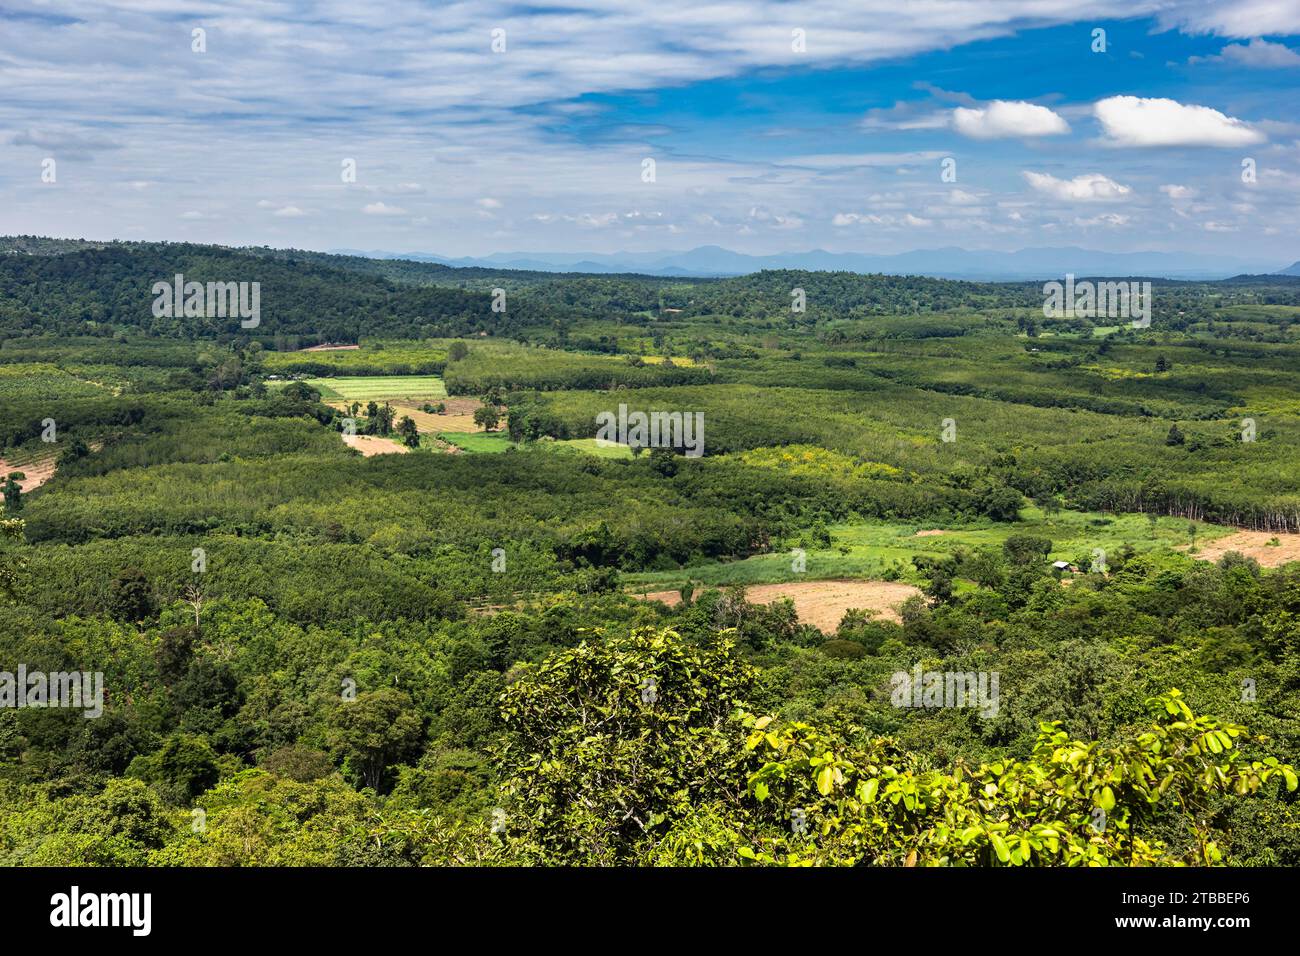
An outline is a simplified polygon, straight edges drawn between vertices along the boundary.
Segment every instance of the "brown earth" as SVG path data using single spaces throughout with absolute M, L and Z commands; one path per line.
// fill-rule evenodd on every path
M 411 450 L 402 443 L 384 437 L 361 435 L 343 435 L 342 438 L 347 445 L 360 451 L 364 457 L 396 453 L 407 453 Z
M 52 451 L 22 463 L 12 464 L 0 457 L 0 483 L 12 472 L 22 472 L 26 477 L 18 482 L 21 492 L 25 493 L 35 490 L 54 477 L 57 469 L 57 453 Z M 99 452 L 104 446 L 104 441 L 97 440 L 89 443 L 89 447 L 92 452 Z
M 0 480 L 4 479 L 12 472 L 21 472 L 26 476 L 17 482 L 22 492 L 26 493 L 38 488 L 53 477 L 56 471 L 56 456 L 52 453 L 44 457 L 21 464 L 11 464 L 0 458 Z
M 440 432 L 469 433 L 483 430 L 473 421 L 473 413 L 484 404 L 476 398 L 462 398 L 439 399 L 446 406 L 445 414 L 432 414 L 421 411 L 418 407 L 410 405 L 395 405 L 398 416 L 409 415 L 416 423 L 419 431 L 434 433 Z M 501 415 L 504 422 L 506 411 L 503 407 Z
M 469 433 L 481 431 L 481 427 L 473 422 L 473 412 L 483 404 L 476 398 L 449 398 L 437 400 L 430 400 L 430 404 L 445 403 L 446 414 L 435 414 L 422 411 L 418 406 L 407 403 L 394 403 L 395 422 L 405 415 L 411 417 L 420 432 L 435 434 L 440 432 L 459 433 Z M 346 413 L 350 411 L 350 401 L 333 400 L 325 403 L 336 409 Z M 507 410 L 502 407 L 502 422 Z
M 1255 559 L 1263 567 L 1274 567 L 1293 561 L 1300 561 L 1300 534 L 1248 531 L 1238 531 L 1223 537 L 1196 545 L 1198 549 L 1194 557 L 1201 560 L 1216 561 L 1226 553 L 1234 551 Z M 1275 538 L 1280 544 L 1274 547 L 1268 543 Z M 1179 550 L 1186 550 L 1188 546 L 1182 546 Z
M 900 622 L 898 606 L 910 597 L 921 593 L 918 588 L 904 583 L 866 580 L 833 580 L 756 585 L 746 587 L 746 599 L 753 604 L 767 604 L 788 596 L 793 602 L 800 622 L 814 626 L 826 633 L 834 633 L 847 609 L 875 610 L 878 619 Z M 680 603 L 680 593 L 675 590 L 632 595 L 640 599 L 661 601 L 670 607 Z M 703 589 L 696 589 L 696 597 Z
M 930 529 L 928 530 L 923 530 L 916 532 L 915 536 L 920 537 L 936 536 L 945 534 L 946 532 L 942 529 Z

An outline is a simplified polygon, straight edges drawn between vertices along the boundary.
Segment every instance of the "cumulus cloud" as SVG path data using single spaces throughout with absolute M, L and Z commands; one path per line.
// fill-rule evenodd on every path
M 1118 146 L 1152 147 L 1185 146 L 1237 147 L 1256 144 L 1266 141 L 1265 135 L 1239 119 L 1231 117 L 1209 107 L 1183 104 L 1168 98 L 1141 98 L 1133 96 L 1114 96 L 1094 103 L 1094 114 L 1101 124 L 1110 144 Z
M 1069 180 L 1062 180 L 1049 174 L 1027 171 L 1022 174 L 1033 189 L 1057 199 L 1067 201 L 1106 201 L 1120 199 L 1131 193 L 1131 188 L 1121 184 L 1100 173 L 1084 174 Z
M 977 108 L 959 107 L 952 111 L 952 126 L 959 134 L 976 139 L 1025 138 L 1059 135 L 1069 132 L 1069 126 L 1061 116 L 1048 108 L 1024 101 L 1008 101 L 996 100 L 984 107 Z
M 1232 44 L 1223 48 L 1218 56 L 1192 57 L 1188 62 L 1225 62 L 1232 65 L 1266 69 L 1275 68 L 1293 68 L 1300 67 L 1300 54 L 1284 44 L 1271 42 L 1257 37 L 1244 44 Z

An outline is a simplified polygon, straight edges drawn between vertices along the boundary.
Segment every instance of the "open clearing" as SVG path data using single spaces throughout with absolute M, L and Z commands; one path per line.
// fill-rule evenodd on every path
M 1048 561 L 1065 560 L 1086 568 L 1092 561 L 1094 549 L 1114 551 L 1128 545 L 1140 553 L 1189 545 L 1187 520 L 1162 517 L 1153 522 L 1145 515 L 1060 511 L 1049 516 L 1032 506 L 1021 509 L 1021 520 L 1015 523 L 971 522 L 938 529 L 933 526 L 874 520 L 829 525 L 832 547 L 820 547 L 794 535 L 774 551 L 735 561 L 721 561 L 699 564 L 680 570 L 629 573 L 623 577 L 628 586 L 656 591 L 680 585 L 687 577 L 710 586 L 771 584 L 796 581 L 792 566 L 793 548 L 803 548 L 806 553 L 806 573 L 818 580 L 876 580 L 897 575 L 899 580 L 919 585 L 925 579 L 913 566 L 913 557 L 941 558 L 961 550 L 1000 549 L 1011 534 L 1029 534 L 1049 539 L 1053 543 Z M 1234 533 L 1235 529 L 1198 522 L 1197 542 L 1203 551 L 1217 545 L 1220 537 Z M 1275 555 L 1279 548 L 1266 548 L 1271 561 L 1287 560 Z M 973 586 L 963 579 L 957 579 L 958 592 Z
M 787 597 L 792 600 L 800 622 L 811 625 L 826 633 L 834 633 L 847 609 L 873 610 L 879 619 L 900 622 L 898 606 L 912 596 L 921 594 L 919 589 L 911 585 L 895 582 L 860 580 L 833 580 L 757 585 L 746 588 L 746 598 L 753 604 L 767 604 Z M 675 606 L 681 599 L 678 590 L 633 595 L 641 599 L 661 601 L 669 606 Z M 696 596 L 703 589 L 696 589 Z
M 306 384 L 319 390 L 323 398 L 352 402 L 415 400 L 441 400 L 447 397 L 446 387 L 441 377 L 433 375 L 400 375 L 396 376 L 349 376 L 305 379 Z
M 499 453 L 515 447 L 508 434 L 501 431 L 488 432 L 440 433 L 435 437 L 467 453 Z
M 1216 561 L 1226 553 L 1234 551 L 1255 559 L 1263 567 L 1274 567 L 1293 561 L 1300 561 L 1300 534 L 1295 534 L 1249 531 L 1238 531 L 1199 545 L 1195 557 L 1201 560 Z M 1270 541 L 1278 541 L 1273 546 Z
M 406 453 L 411 450 L 403 444 L 391 439 L 377 436 L 357 435 L 342 435 L 343 441 L 350 447 L 359 450 L 364 457 L 370 457 L 378 455 L 398 453 Z
M 322 344 L 298 350 L 304 352 L 344 351 L 351 350 L 360 350 L 360 344 Z
M 26 493 L 35 490 L 53 477 L 56 471 L 56 454 L 49 454 L 11 463 L 0 457 L 0 481 L 12 472 L 21 472 L 25 477 L 17 482 L 22 492 Z
M 437 433 L 441 432 L 466 433 L 481 431 L 481 426 L 474 422 L 473 414 L 483 403 L 475 398 L 448 398 L 440 400 L 445 406 L 445 412 L 441 414 L 424 412 L 416 406 L 407 404 L 395 404 L 398 420 L 403 415 L 407 415 L 413 419 L 421 432 Z M 506 411 L 503 407 L 501 415 L 504 422 Z

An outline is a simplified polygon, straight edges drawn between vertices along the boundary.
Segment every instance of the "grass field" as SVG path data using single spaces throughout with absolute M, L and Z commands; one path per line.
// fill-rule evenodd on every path
M 574 439 L 570 440 L 544 440 L 525 446 L 530 449 L 545 450 L 555 453 L 580 453 L 608 459 L 633 459 L 632 449 L 622 445 L 601 446 L 596 439 Z M 453 445 L 468 453 L 496 453 L 505 451 L 510 448 L 520 447 L 510 440 L 509 435 L 503 431 L 490 433 L 478 432 L 473 433 L 446 431 L 437 433 L 437 439 Z
M 709 563 L 682 570 L 625 574 L 624 583 L 639 588 L 669 588 L 681 585 L 688 577 L 707 585 L 760 584 L 835 578 L 877 578 L 893 567 L 903 582 L 920 583 L 923 579 L 910 564 L 913 556 L 943 556 L 959 549 L 998 548 L 1012 534 L 1033 534 L 1053 541 L 1049 560 L 1068 560 L 1086 570 L 1092 562 L 1094 548 L 1112 553 L 1127 545 L 1139 553 L 1158 548 L 1171 550 L 1191 543 L 1186 519 L 1161 518 L 1153 525 L 1144 515 L 1113 515 L 1063 511 L 1049 517 L 1032 507 L 1022 509 L 1022 521 L 1014 525 L 987 523 L 940 529 L 931 525 L 882 522 L 865 522 L 830 525 L 831 549 L 806 548 L 806 571 L 794 573 L 790 550 L 802 546 L 799 540 L 790 541 L 782 551 L 732 562 Z M 1196 542 L 1207 543 L 1232 533 L 1235 529 L 1197 522 Z
M 499 453 L 515 447 L 508 434 L 503 432 L 483 433 L 445 432 L 437 435 L 438 438 L 461 449 L 464 453 Z
M 598 457 L 612 459 L 630 459 L 634 457 L 631 449 L 626 445 L 603 443 L 594 438 L 562 440 L 539 443 L 543 447 L 548 447 L 558 451 L 573 450 Z
M 435 372 L 446 362 L 446 349 L 444 345 L 429 341 L 363 339 L 359 349 L 316 351 L 271 351 L 263 353 L 263 366 L 268 373 L 319 374 L 326 368 L 332 371 L 328 374 L 352 375 L 405 375 Z
M 447 390 L 441 377 L 432 375 L 411 375 L 407 376 L 356 376 L 306 379 L 306 384 L 319 390 L 323 398 L 330 400 L 357 401 L 363 402 L 389 400 L 394 401 L 408 399 L 435 400 L 447 398 Z

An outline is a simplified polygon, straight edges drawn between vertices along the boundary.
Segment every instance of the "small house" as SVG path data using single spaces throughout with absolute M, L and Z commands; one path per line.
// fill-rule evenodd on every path
M 1056 561 L 1052 563 L 1052 567 L 1057 571 L 1063 573 L 1067 572 L 1072 573 L 1079 573 L 1079 569 L 1077 566 L 1065 561 Z

